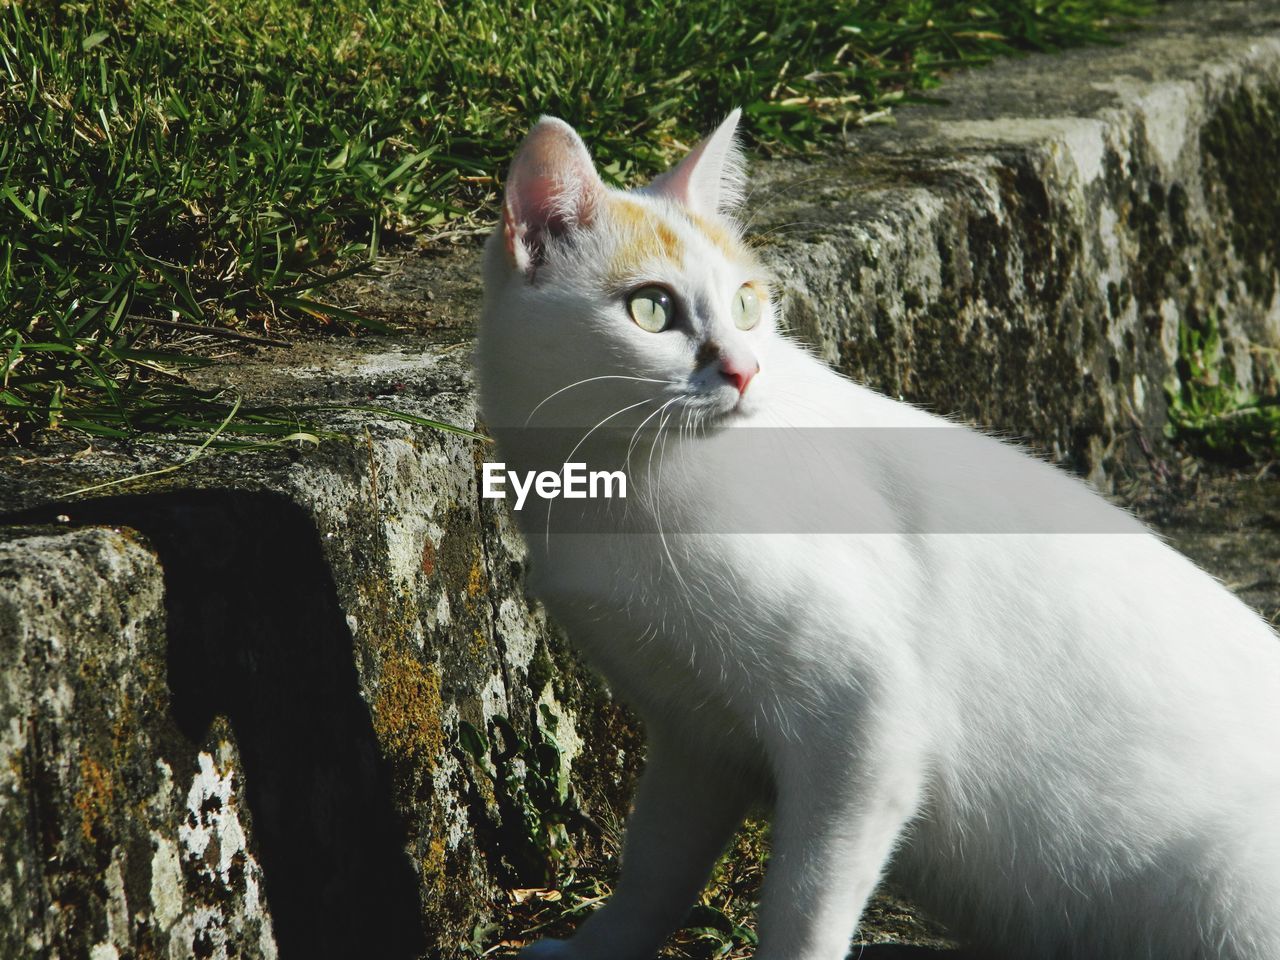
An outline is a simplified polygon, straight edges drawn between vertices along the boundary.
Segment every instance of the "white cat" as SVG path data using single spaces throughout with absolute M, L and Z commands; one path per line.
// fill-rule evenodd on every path
M 658 478 L 624 505 L 554 507 L 592 520 L 595 532 L 564 533 L 543 510 L 522 510 L 535 589 L 590 662 L 641 715 L 650 741 L 615 896 L 567 941 L 543 941 L 525 950 L 527 958 L 650 959 L 690 907 L 748 807 L 763 805 L 772 817 L 772 855 L 760 905 L 758 960 L 841 960 L 867 899 L 884 874 L 984 957 L 1102 959 L 1280 958 L 1280 644 L 1272 630 L 1217 582 L 1074 479 L 1007 446 L 846 381 L 781 334 L 769 277 L 729 215 L 741 188 L 735 113 L 678 165 L 642 190 L 621 193 L 602 184 L 578 135 L 562 121 L 544 117 L 529 134 L 509 172 L 502 224 L 485 250 L 486 299 L 479 350 L 483 411 L 510 469 L 559 470 L 565 453 L 541 427 L 564 428 L 581 441 L 577 457 Z M 962 467 L 908 437 L 962 439 L 969 458 Z M 755 464 L 720 455 L 733 437 L 762 437 Z M 1063 507 L 1104 521 L 1065 533 L 1049 517 Z M 810 497 L 808 481 L 834 463 L 841 483 Z M 772 443 L 793 433 L 807 438 L 780 458 Z M 781 518 L 747 534 L 733 524 L 751 517 Z M 811 523 L 815 506 L 837 532 L 824 534 Z

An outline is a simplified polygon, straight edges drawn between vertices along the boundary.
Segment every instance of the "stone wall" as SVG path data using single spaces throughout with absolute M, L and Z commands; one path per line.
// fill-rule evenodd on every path
M 44 503 L 48 494 L 147 469 L 172 453 L 156 447 L 129 461 L 91 457 L 16 467 L 7 494 L 13 522 L 0 541 L 0 600 L 9 662 L 31 665 L 3 673 L 8 782 L 0 800 L 5 875 L 12 899 L 0 932 L 13 938 L 13 955 L 114 956 L 412 957 L 452 952 L 505 887 L 536 885 L 544 880 L 545 853 L 523 779 L 533 746 L 557 742 L 563 785 L 573 771 L 604 802 L 615 801 L 639 744 L 606 693 L 584 676 L 521 587 L 523 544 L 475 487 L 477 441 L 416 425 L 346 413 L 328 425 L 346 435 L 312 453 L 225 457 L 65 502 Z M 331 400 L 358 402 L 396 384 L 404 412 L 472 426 L 475 412 L 465 351 L 423 359 L 420 344 L 351 346 L 310 369 L 294 367 L 293 400 L 321 391 Z M 463 723 L 485 734 L 490 743 L 479 763 L 458 745 Z M 532 746 L 507 758 L 503 723 Z
M 1130 45 L 1004 64 L 957 78 L 938 91 L 946 106 L 899 112 L 897 125 L 857 131 L 838 160 L 767 175 L 773 198 L 756 223 L 775 244 L 796 330 L 848 373 L 884 391 L 1034 442 L 1056 460 L 1066 460 L 1101 484 L 1161 441 L 1167 417 L 1166 391 L 1179 386 L 1178 325 L 1216 323 L 1223 332 L 1228 359 L 1241 386 L 1275 390 L 1275 347 L 1280 341 L 1280 189 L 1280 7 L 1273 3 L 1175 4 Z

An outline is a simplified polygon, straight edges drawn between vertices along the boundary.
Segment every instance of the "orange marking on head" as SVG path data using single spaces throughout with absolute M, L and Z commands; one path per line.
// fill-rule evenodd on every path
M 681 234 L 681 228 L 692 229 L 708 240 L 728 259 L 756 275 L 767 276 L 768 272 L 749 245 L 740 238 L 731 226 L 681 207 L 673 220 L 671 214 L 624 196 L 612 196 L 608 202 L 608 217 L 620 241 L 617 251 L 612 258 L 608 274 L 619 286 L 634 281 L 653 271 L 655 266 L 663 262 L 679 267 L 685 262 L 687 245 Z
M 640 203 L 628 198 L 614 195 L 609 198 L 609 213 L 613 221 L 626 229 L 636 229 L 651 216 L 650 212 Z
M 771 276 L 771 272 L 761 260 L 752 245 L 743 237 L 735 226 L 717 219 L 702 216 L 691 210 L 685 210 L 685 214 L 692 226 L 696 229 L 724 254 L 726 258 L 762 281 L 766 280 Z
M 740 239 L 723 225 L 689 210 L 686 214 L 691 223 L 727 256 L 733 259 L 740 260 L 747 254 L 747 249 Z
M 620 248 L 610 264 L 610 274 L 621 279 L 633 277 L 655 260 L 663 260 L 678 266 L 684 259 L 684 246 L 676 232 L 663 219 L 660 214 L 647 208 L 642 204 L 627 198 L 615 197 L 610 200 L 609 216 L 621 239 Z
M 678 238 L 668 225 L 659 220 L 654 225 L 656 237 L 665 257 L 674 260 L 678 259 L 681 248 L 681 244 Z

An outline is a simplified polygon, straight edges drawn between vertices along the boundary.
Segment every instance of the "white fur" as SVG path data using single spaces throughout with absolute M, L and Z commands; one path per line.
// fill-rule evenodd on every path
M 648 193 L 669 195 L 688 205 L 701 215 L 708 216 L 731 212 L 741 204 L 744 196 L 745 164 L 734 137 L 741 111 L 735 108 L 709 137 L 700 143 L 675 167 L 656 178 L 646 189 Z
M 850 496 L 899 532 L 884 534 L 701 534 L 577 536 L 545 531 L 538 511 L 523 512 L 537 591 L 589 660 L 638 711 L 649 735 L 649 757 L 631 821 L 616 895 L 566 942 L 543 941 L 527 957 L 614 960 L 650 958 L 683 917 L 748 807 L 763 804 L 773 816 L 773 852 L 761 904 L 759 960 L 841 960 L 867 898 L 884 873 L 985 957 L 1110 960 L 1269 960 L 1280 956 L 1280 646 L 1270 628 L 1214 580 L 1150 533 L 1062 534 L 1024 532 L 1035 505 L 1011 505 L 980 477 L 957 483 L 943 467 L 896 454 L 890 430 L 877 454 L 847 465 Z M 743 333 L 728 319 L 731 296 L 752 272 L 690 226 L 660 182 L 632 196 L 676 230 L 687 252 L 679 266 L 656 259 L 634 281 L 661 281 L 699 305 L 688 330 L 649 334 L 630 321 L 618 291 L 605 289 L 603 272 L 622 241 L 598 193 L 591 221 L 548 243 L 533 278 L 513 262 L 500 231 L 489 245 L 479 359 L 484 413 L 510 469 L 559 469 L 528 425 L 588 429 L 617 410 L 639 404 L 613 421 L 634 425 L 671 400 L 640 432 L 631 467 L 669 472 L 655 492 L 626 506 L 657 526 L 731 510 L 738 485 L 716 470 L 713 436 L 744 427 L 957 427 L 843 379 L 779 334 L 772 304 L 759 328 Z M 1110 512 L 1085 486 L 1006 446 L 965 431 L 992 463 L 1033 476 L 1063 498 Z M 698 344 L 709 336 L 762 368 L 742 398 L 711 369 L 693 370 Z M 979 518 L 979 534 L 931 534 L 925 517 L 962 510 Z M 592 462 L 621 462 L 627 451 L 601 429 L 581 449 Z M 720 183 L 714 168 L 688 182 Z M 569 183 L 574 196 L 605 189 Z

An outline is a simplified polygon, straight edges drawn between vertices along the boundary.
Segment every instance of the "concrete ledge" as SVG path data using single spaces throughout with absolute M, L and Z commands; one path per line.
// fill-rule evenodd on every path
M 506 516 L 478 497 L 475 442 L 417 426 L 353 414 L 329 414 L 327 426 L 347 436 L 309 453 L 211 457 L 181 471 L 61 500 L 55 495 L 173 462 L 173 448 L 140 444 L 79 456 L 78 444 L 52 445 L 35 463 L 0 455 L 0 506 L 13 526 L 0 530 L 0 723 L 0 942 L 4 956 L 167 954 L 309 957 L 453 955 L 478 921 L 499 909 L 498 888 L 539 883 L 543 862 L 524 820 L 526 758 L 499 730 L 504 721 L 529 744 L 559 743 L 557 779 L 571 773 L 589 809 L 621 814 L 639 743 L 621 711 L 577 667 L 539 607 L 523 595 L 523 549 Z M 842 369 L 886 391 L 1026 437 L 1105 484 L 1162 445 L 1165 386 L 1178 377 L 1177 324 L 1217 317 L 1239 379 L 1259 383 L 1269 375 L 1259 348 L 1280 344 L 1280 0 L 1173 5 L 1129 46 L 1008 62 L 952 81 L 940 92 L 950 106 L 902 110 L 897 126 L 856 132 L 846 153 L 818 164 L 764 166 L 754 224 L 779 266 L 794 327 Z M 357 291 L 362 306 L 418 320 L 431 336 L 304 345 L 213 373 L 252 400 L 376 402 L 467 427 L 476 423 L 468 351 L 479 283 L 475 250 L 444 257 L 411 257 Z M 464 723 L 490 737 L 479 765 L 458 744 Z
M 173 449 L 143 447 L 128 456 L 59 457 L 15 468 L 4 493 L 11 520 L 47 524 L 43 540 L 6 528 L 0 583 L 13 602 L 7 623 L 58 648 L 79 646 L 90 614 L 76 598 L 93 589 L 123 604 L 137 587 L 133 568 L 112 576 L 81 562 L 81 541 L 106 536 L 141 545 L 130 552 L 164 607 L 145 651 L 119 650 L 89 689 L 71 663 L 31 653 L 50 675 L 93 698 L 154 674 L 161 698 L 140 724 L 110 734 L 144 764 L 157 753 L 153 740 L 171 741 L 167 789 L 179 800 L 216 784 L 223 809 L 240 812 L 245 856 L 262 865 L 250 915 L 244 870 L 228 871 L 220 847 L 186 831 L 187 807 L 151 804 L 141 815 L 125 771 L 104 763 L 96 810 L 103 829 L 82 838 L 61 820 L 46 844 L 80 881 L 92 910 L 63 926 L 53 942 L 76 956 L 99 944 L 187 957 L 190 938 L 231 947 L 234 956 L 415 957 L 467 941 L 477 916 L 497 901 L 499 888 L 540 884 L 545 864 L 527 834 L 518 800 L 496 791 L 490 778 L 501 758 L 482 771 L 457 745 L 462 721 L 492 735 L 494 753 L 515 746 L 493 732 L 495 719 L 536 745 L 549 715 L 556 718 L 566 781 L 570 766 L 602 796 L 616 798 L 637 739 L 603 691 L 585 678 L 521 587 L 523 544 L 476 488 L 476 441 L 405 423 L 343 413 L 326 425 L 348 436 L 311 453 L 208 458 L 179 473 L 146 478 L 72 500 L 49 503 L 47 495 L 154 468 L 174 457 Z M 365 403 L 373 395 L 388 406 L 450 423 L 475 424 L 467 351 L 372 342 L 320 348 L 287 369 L 246 364 L 232 374 L 251 393 L 264 376 L 277 399 Z M 25 673 L 2 674 L 12 690 L 14 723 L 62 725 Z M 113 907 L 100 871 L 110 863 L 140 884 L 128 901 L 130 923 L 103 926 Z M 45 564 L 64 571 L 63 609 L 80 612 L 65 620 L 30 596 Z M 0 820 L 21 837 L 21 811 L 36 786 L 28 778 L 0 797 Z M 45 909 L 26 900 L 5 916 L 16 944 Z M 50 790 L 61 803 L 85 789 L 72 773 Z M 79 741 L 61 734 L 57 762 L 75 767 Z M 164 851 L 166 895 L 154 896 L 158 851 Z M 264 933 L 252 942 L 231 935 L 253 921 Z M 40 874 L 45 857 L 23 858 L 15 868 Z M 116 627 L 97 628 L 107 645 Z M 205 905 L 212 886 L 221 909 Z
M 1142 441 L 1159 448 L 1167 415 L 1165 389 L 1178 386 L 1178 326 L 1216 318 L 1224 334 L 1226 353 L 1241 385 L 1275 389 L 1275 360 L 1256 348 L 1280 345 L 1280 3 L 1174 4 L 1128 45 L 1004 63 L 954 79 L 939 91 L 947 106 L 900 111 L 896 126 L 858 131 L 841 159 L 807 168 L 765 171 L 775 197 L 756 221 L 766 236 L 773 235 L 792 300 L 791 321 L 831 362 L 878 389 L 1031 441 L 1100 482 L 1141 456 Z

